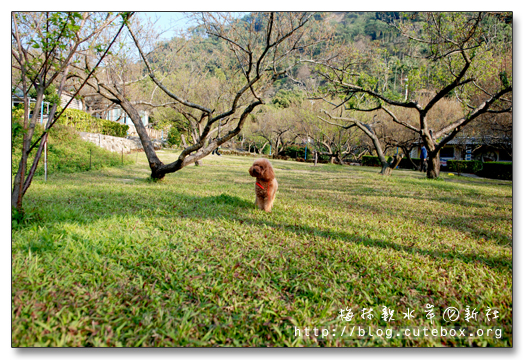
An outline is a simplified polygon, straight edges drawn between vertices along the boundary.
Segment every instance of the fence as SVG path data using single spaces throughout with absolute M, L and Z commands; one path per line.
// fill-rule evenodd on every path
M 167 134 L 162 131 L 148 128 L 146 128 L 146 131 L 150 139 L 165 139 Z M 134 126 L 130 126 L 128 132 L 128 136 L 138 136 L 138 134 L 135 127 Z

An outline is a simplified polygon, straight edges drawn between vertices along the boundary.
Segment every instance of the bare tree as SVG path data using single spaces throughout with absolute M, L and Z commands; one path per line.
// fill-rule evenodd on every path
M 295 143 L 296 139 L 300 136 L 297 127 L 300 121 L 298 117 L 298 110 L 295 106 L 283 109 L 278 108 L 268 107 L 257 113 L 255 117 L 257 125 L 253 133 L 265 139 L 272 147 L 272 153 L 276 155 L 283 155 L 284 150 L 290 145 Z
M 313 139 L 315 149 L 319 155 L 330 157 L 330 162 L 342 165 L 344 164 L 344 160 L 347 156 L 354 155 L 355 151 L 360 147 L 359 141 L 356 137 L 356 132 L 351 130 L 352 126 L 334 126 L 328 122 L 319 120 L 316 114 L 315 119 L 308 119 L 301 124 L 307 137 Z
M 177 89 L 169 89 L 163 82 L 148 59 L 148 55 L 143 50 L 143 44 L 130 25 L 129 29 L 135 44 L 147 69 L 148 76 L 164 93 L 180 106 L 198 112 L 196 118 L 202 126 L 198 129 L 198 136 L 195 143 L 183 149 L 177 160 L 169 164 L 162 163 L 154 151 L 149 138 L 137 116 L 133 115 L 133 108 L 127 99 L 119 94 L 113 94 L 119 98 L 120 104 L 130 116 L 137 130 L 150 164 L 152 178 L 161 179 L 168 173 L 174 172 L 205 157 L 219 146 L 240 133 L 249 114 L 258 106 L 265 102 L 261 95 L 276 80 L 287 73 L 295 63 L 294 54 L 308 48 L 313 42 L 307 26 L 312 14 L 302 13 L 257 13 L 249 20 L 233 18 L 231 14 L 208 13 L 196 15 L 210 38 L 225 42 L 232 59 L 236 62 L 237 76 L 232 76 L 232 83 L 238 87 L 232 96 L 222 100 L 221 104 L 225 109 L 219 113 L 215 109 L 184 98 L 177 93 Z M 229 118 L 235 123 L 230 130 L 213 139 L 211 133 L 218 122 Z
M 391 162 L 386 159 L 384 147 L 375 129 L 376 125 L 380 124 L 380 122 L 365 123 L 355 118 L 343 117 L 335 117 L 325 110 L 322 111 L 332 120 L 336 120 L 337 122 L 329 121 L 321 117 L 318 118 L 331 125 L 337 126 L 346 130 L 356 126 L 359 129 L 372 141 L 374 148 L 381 163 L 381 169 L 380 174 L 385 175 L 390 175 L 393 169 L 395 169 L 403 157 L 403 154 L 396 154 Z M 346 123 L 346 125 L 341 123 L 341 122 Z
M 496 35 L 490 31 L 490 26 L 495 23 L 502 23 L 506 17 L 490 13 L 425 13 L 417 15 L 425 26 L 419 27 L 420 23 L 393 21 L 389 23 L 399 30 L 402 35 L 420 46 L 420 54 L 412 48 L 412 56 L 420 60 L 419 67 L 408 74 L 408 87 L 404 99 L 389 92 L 379 90 L 376 78 L 383 75 L 355 71 L 355 58 L 335 58 L 325 62 L 323 76 L 337 87 L 336 93 L 346 95 L 342 105 L 352 110 L 369 112 L 377 110 L 381 110 L 388 114 L 393 122 L 416 133 L 428 150 L 429 166 L 427 173 L 427 178 L 435 178 L 439 176 L 440 164 L 439 153 L 443 146 L 455 137 L 464 127 L 484 114 L 510 113 L 512 109 L 512 78 L 510 68 L 512 64 L 503 62 L 503 57 L 496 55 L 512 48 L 512 40 L 507 38 L 496 41 Z M 453 95 L 463 106 L 464 111 L 461 116 L 442 126 L 437 127 L 435 114 L 430 116 L 436 104 Z M 432 85 L 435 89 L 434 94 L 423 104 L 413 98 L 414 90 L 422 88 L 423 83 Z M 414 125 L 397 116 L 396 109 L 413 109 L 418 115 L 418 122 Z M 422 69 L 426 69 L 430 76 L 423 81 L 420 75 Z M 485 83 L 487 78 L 496 80 L 490 84 Z
M 57 104 L 53 105 L 48 115 L 49 119 L 42 134 L 34 142 L 36 123 L 40 116 L 41 107 L 46 89 L 53 85 L 58 84 L 57 90 L 59 98 L 65 87 L 69 72 L 73 62 L 77 61 L 79 56 L 90 47 L 95 48 L 100 52 L 98 62 L 102 60 L 112 43 L 99 43 L 99 36 L 103 30 L 113 23 L 119 14 L 94 13 L 50 12 L 18 13 L 13 11 L 11 20 L 12 24 L 12 67 L 14 83 L 13 90 L 21 90 L 21 99 L 24 105 L 22 154 L 13 183 L 11 202 L 12 207 L 22 212 L 22 200 L 31 183 L 40 159 L 47 136 L 49 130 L 67 107 L 68 103 L 62 110 L 57 112 Z M 37 91 L 34 107 L 30 106 L 30 98 L 29 93 L 32 88 Z M 31 151 L 37 148 L 32 165 L 28 170 L 28 162 Z M 124 21 L 118 32 L 122 29 Z M 90 76 L 89 72 L 86 77 Z

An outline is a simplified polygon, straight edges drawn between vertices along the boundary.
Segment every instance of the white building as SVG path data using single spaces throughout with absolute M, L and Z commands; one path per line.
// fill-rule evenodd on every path
M 73 99 L 69 105 L 68 108 L 69 109 L 84 110 L 82 101 L 78 99 Z M 73 94 L 64 91 L 61 95 L 61 102 L 60 106 L 63 107 L 69 102 L 73 95 Z

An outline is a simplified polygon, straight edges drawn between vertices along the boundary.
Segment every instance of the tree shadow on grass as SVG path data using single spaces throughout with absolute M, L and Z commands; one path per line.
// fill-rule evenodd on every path
M 400 193 L 386 193 L 375 188 L 367 187 L 360 187 L 358 191 L 332 190 L 334 189 L 329 190 L 334 194 L 349 195 L 363 197 L 387 197 L 405 199 L 412 199 L 418 201 L 424 201 L 429 200 L 446 203 L 453 205 L 481 208 L 485 208 L 487 205 L 481 204 L 474 199 L 466 199 L 465 197 L 451 196 L 443 197 L 445 196 L 435 196 L 431 198 L 426 197 L 423 195 L 419 196 Z M 308 190 L 308 188 L 304 186 L 304 190 Z M 475 195 L 479 197 L 479 194 Z
M 208 197 L 203 200 L 204 203 L 221 204 L 229 206 L 237 207 L 242 208 L 254 208 L 254 202 L 250 202 L 237 196 L 233 196 L 228 194 L 220 194 L 222 195 Z
M 504 257 L 494 257 L 479 255 L 475 253 L 467 254 L 453 251 L 429 250 L 418 248 L 415 243 L 409 246 L 400 244 L 390 241 L 355 235 L 340 231 L 324 230 L 307 226 L 303 226 L 283 225 L 279 223 L 266 220 L 253 221 L 252 219 L 246 219 L 245 222 L 255 226 L 265 225 L 268 227 L 280 227 L 287 231 L 303 235 L 308 234 L 316 236 L 321 236 L 328 239 L 336 239 L 357 244 L 361 244 L 368 247 L 373 247 L 385 249 L 391 249 L 402 252 L 408 255 L 416 254 L 430 257 L 438 261 L 442 259 L 449 260 L 459 260 L 465 263 L 482 263 L 498 271 L 504 271 L 505 268 L 512 272 L 512 260 L 509 260 Z
M 405 218 L 409 218 L 427 226 L 434 226 L 459 231 L 472 237 L 482 241 L 488 241 L 491 243 L 502 246 L 513 246 L 512 237 L 502 232 L 480 228 L 476 227 L 476 222 L 480 219 L 481 215 L 471 216 L 473 215 L 441 215 L 436 217 L 432 216 L 428 216 L 416 208 L 407 208 L 402 210 Z M 387 210 L 379 206 L 375 206 L 368 203 L 359 205 L 361 209 L 365 209 L 369 212 L 377 213 L 381 212 L 388 216 L 395 217 L 399 217 L 399 211 L 393 210 Z M 504 221 L 509 220 L 507 216 L 503 215 L 490 214 L 483 216 L 483 221 L 493 224 Z M 470 204 L 461 206 L 472 206 Z M 441 199 L 436 200 L 441 202 Z M 484 206 L 478 206 L 481 208 Z
M 380 214 L 384 217 L 399 218 L 402 213 L 403 218 L 414 220 L 425 226 L 435 226 L 460 231 L 468 235 L 481 241 L 487 241 L 496 245 L 505 246 L 512 246 L 513 242 L 512 237 L 505 233 L 476 227 L 476 222 L 482 217 L 485 222 L 492 224 L 496 224 L 500 222 L 509 220 L 509 216 L 493 213 L 488 214 L 483 213 L 479 213 L 472 215 L 449 215 L 429 216 L 416 207 L 412 206 L 405 206 L 397 209 L 393 208 L 389 209 L 378 205 L 372 205 L 378 202 L 377 201 L 365 201 L 357 206 L 354 202 L 348 201 L 348 205 L 354 207 L 358 207 L 367 213 Z M 426 201 L 430 200 L 439 206 L 439 203 L 446 203 L 455 206 L 460 207 L 460 209 L 471 208 L 482 210 L 487 207 L 486 203 L 481 203 L 473 199 L 466 199 L 465 197 L 451 196 L 446 197 L 442 196 L 429 199 L 423 196 L 400 194 L 379 193 L 376 189 L 361 187 L 358 192 L 337 191 L 331 190 L 330 194 L 323 194 L 323 196 L 333 198 L 333 204 L 338 204 L 343 208 L 347 205 L 341 202 L 341 195 L 347 195 L 362 198 L 370 197 L 375 199 L 382 198 L 404 199 L 410 201 Z
M 223 193 L 219 195 L 200 197 L 178 193 L 172 189 L 166 189 L 165 200 L 152 204 L 151 199 L 146 196 L 132 196 L 124 190 L 115 196 L 115 191 L 111 194 L 111 198 L 118 198 L 119 202 L 110 206 L 105 206 L 104 199 L 109 198 L 109 194 L 100 194 L 101 190 L 96 189 L 98 196 L 90 196 L 89 192 L 83 191 L 65 193 L 58 191 L 47 195 L 35 202 L 44 206 L 47 199 L 53 201 L 54 205 L 67 207 L 67 213 L 71 216 L 46 217 L 46 209 L 41 209 L 40 218 L 44 218 L 44 223 L 38 223 L 39 226 L 50 227 L 39 234 L 40 239 L 34 239 L 27 244 L 27 249 L 34 252 L 54 250 L 52 226 L 62 227 L 64 223 L 71 222 L 78 224 L 87 224 L 100 220 L 117 216 L 158 217 L 173 217 L 203 219 L 229 218 L 252 226 L 277 228 L 283 231 L 299 235 L 320 236 L 329 239 L 337 239 L 366 246 L 399 251 L 409 255 L 417 254 L 432 258 L 438 261 L 443 259 L 450 260 L 460 260 L 465 263 L 482 263 L 496 270 L 503 271 L 512 270 L 512 261 L 502 257 L 493 257 L 481 255 L 474 253 L 464 254 L 456 251 L 430 250 L 419 248 L 413 244 L 409 246 L 400 244 L 390 241 L 355 235 L 342 231 L 324 230 L 319 228 L 303 225 L 298 226 L 274 220 L 271 215 L 254 219 L 253 214 L 255 210 L 254 203 L 241 197 Z M 82 197 L 80 201 L 73 202 L 71 198 Z M 86 209 L 99 209 L 99 211 L 86 211 Z M 25 226 L 33 226 L 36 224 L 29 223 Z

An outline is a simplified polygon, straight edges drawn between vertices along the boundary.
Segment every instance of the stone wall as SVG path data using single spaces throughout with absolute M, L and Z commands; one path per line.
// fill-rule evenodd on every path
M 143 150 L 143 148 L 139 138 L 137 137 L 133 137 L 123 138 L 106 135 L 97 134 L 93 133 L 81 132 L 79 134 L 82 139 L 93 143 L 107 150 L 114 152 L 122 152 L 127 153 L 138 150 Z M 161 149 L 164 144 L 159 140 L 152 140 L 155 150 Z

